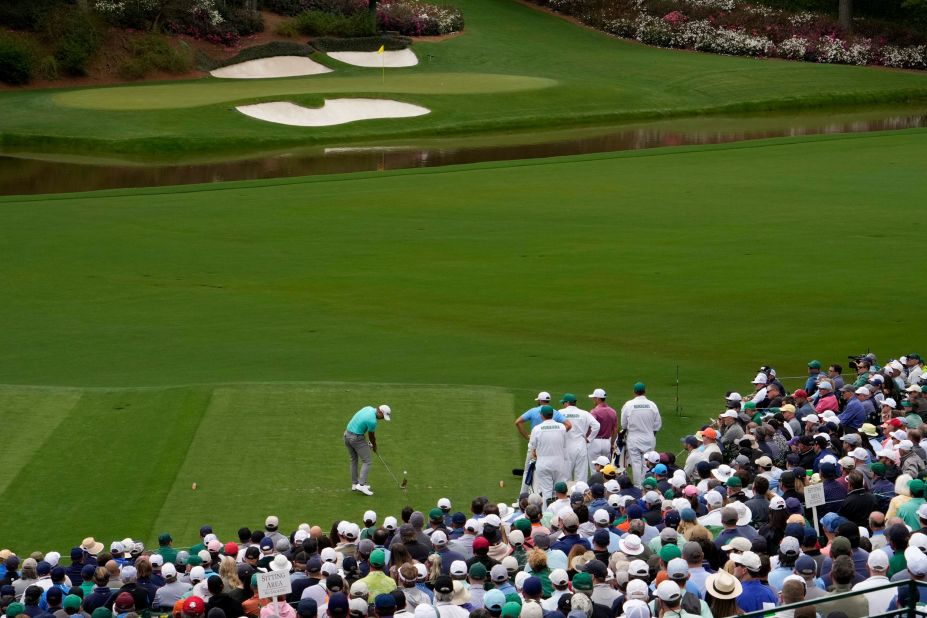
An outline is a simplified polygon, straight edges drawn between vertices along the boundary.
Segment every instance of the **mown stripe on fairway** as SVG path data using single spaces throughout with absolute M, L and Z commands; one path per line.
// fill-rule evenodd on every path
M 7 503 L 4 494 L 8 486 L 24 468 L 41 459 L 36 457 L 37 452 L 48 437 L 68 415 L 81 398 L 81 391 L 74 389 L 55 389 L 12 386 L 2 386 L 0 390 L 0 426 L 6 439 L 7 446 L 0 450 L 0 496 L 4 496 L 2 502 Z
M 155 517 L 184 457 L 189 441 L 205 409 L 209 394 L 208 389 L 87 390 L 54 431 L 35 450 L 0 498 L 9 516 L 0 520 L 0 537 L 14 550 L 55 549 L 65 552 L 89 535 L 104 539 L 129 537 L 148 538 Z
M 53 96 L 55 103 L 64 107 L 119 111 L 190 108 L 226 102 L 276 98 L 303 94 L 384 93 L 409 94 L 476 94 L 516 92 L 548 88 L 558 84 L 554 79 L 521 75 L 502 75 L 487 73 L 426 73 L 394 76 L 384 82 L 377 75 L 323 78 L 318 77 L 272 80 L 216 81 L 212 80 L 64 91 Z
M 446 495 L 465 511 L 471 497 L 488 492 L 493 500 L 511 499 L 512 488 L 499 489 L 498 480 L 511 478 L 511 468 L 521 466 L 524 455 L 512 429 L 513 396 L 505 391 L 493 388 L 405 386 L 365 384 L 313 385 L 218 386 L 153 530 L 172 532 L 178 546 L 193 544 L 196 532 L 203 523 L 212 523 L 221 539 L 234 538 L 238 526 L 261 527 L 267 514 L 279 515 L 283 527 L 289 529 L 304 520 L 327 528 L 335 518 L 358 517 L 369 507 L 384 515 L 397 514 L 406 503 L 423 507 Z M 369 481 L 376 494 L 371 499 L 350 491 L 347 454 L 341 437 L 348 420 L 363 405 L 387 402 L 394 408 L 393 422 L 381 422 L 377 432 L 382 456 L 401 480 L 403 469 L 409 472 L 409 490 L 400 491 L 376 458 Z

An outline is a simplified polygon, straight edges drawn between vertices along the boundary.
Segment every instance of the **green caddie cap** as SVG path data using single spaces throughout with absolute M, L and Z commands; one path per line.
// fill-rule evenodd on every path
M 633 386 L 633 391 L 638 394 L 643 393 L 645 392 L 646 388 L 645 389 L 645 384 L 641 382 L 636 382 Z
M 561 404 L 566 403 L 576 403 L 577 399 L 575 395 L 571 393 L 565 393 L 560 401 Z
M 540 413 L 543 415 L 548 414 L 553 415 L 555 411 L 553 407 L 549 405 L 545 405 L 540 408 Z M 573 401 L 575 402 L 575 397 Z

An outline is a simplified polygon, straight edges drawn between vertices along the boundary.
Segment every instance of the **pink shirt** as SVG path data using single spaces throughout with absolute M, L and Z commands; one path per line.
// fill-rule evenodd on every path
M 600 404 L 593 408 L 590 412 L 595 419 L 599 422 L 600 428 L 596 439 L 610 439 L 618 423 L 618 417 L 616 411 L 606 404 Z
M 296 618 L 296 613 L 294 608 L 284 601 L 274 601 L 261 609 L 260 618 L 274 618 L 278 616 L 281 618 Z
M 829 395 L 820 398 L 820 399 L 815 407 L 816 413 L 820 413 L 827 410 L 831 410 L 835 412 L 839 412 L 839 405 L 835 395 Z

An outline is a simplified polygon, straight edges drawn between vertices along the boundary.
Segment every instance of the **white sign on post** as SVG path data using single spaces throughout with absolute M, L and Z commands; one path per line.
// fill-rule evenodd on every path
M 264 598 L 283 596 L 290 594 L 292 590 L 290 575 L 287 571 L 272 571 L 265 573 L 257 573 L 257 578 L 259 597 Z
M 825 504 L 825 497 L 823 484 L 819 483 L 817 484 L 808 485 L 804 490 L 805 506 L 809 508 L 814 508 Z

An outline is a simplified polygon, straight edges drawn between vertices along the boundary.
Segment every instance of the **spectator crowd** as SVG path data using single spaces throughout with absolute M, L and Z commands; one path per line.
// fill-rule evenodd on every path
M 644 442 L 623 441 L 622 434 L 642 425 L 636 413 L 653 425 L 659 414 L 640 383 L 620 414 L 607 406 L 605 390 L 595 389 L 595 423 L 584 417 L 573 396 L 563 396 L 564 412 L 558 413 L 542 399 L 516 422 L 529 443 L 528 464 L 546 456 L 540 432 L 567 434 L 563 466 L 536 465 L 540 478 L 527 476 L 518 500 L 510 505 L 478 497 L 457 511 L 446 497 L 422 512 L 406 506 L 398 518 L 367 511 L 354 521 L 338 521 L 328 530 L 306 524 L 283 530 L 277 517 L 268 516 L 262 529 L 240 528 L 234 540 L 220 539 L 209 524 L 199 530 L 199 543 L 187 549 L 175 548 L 171 534 L 161 534 L 156 548 L 128 538 L 105 545 L 86 537 L 65 556 L 52 552 L 19 556 L 7 550 L 0 551 L 0 611 L 9 618 L 132 618 L 168 614 L 175 618 L 500 618 L 725 618 L 755 611 L 782 618 L 861 618 L 927 601 L 927 452 L 927 374 L 917 353 L 880 365 L 872 353 L 851 360 L 852 375 L 843 376 L 843 367 L 811 361 L 802 388 L 787 390 L 771 367 L 762 367 L 751 382 L 751 393 L 726 392 L 718 415 L 682 441 L 681 453 L 641 450 L 640 462 L 619 469 L 622 448 L 639 449 Z M 261 597 L 258 582 L 260 572 L 287 572 L 291 592 L 277 597 Z M 805 489 L 820 484 L 826 501 L 813 512 L 805 505 Z M 923 583 L 912 600 L 910 587 L 889 584 L 909 580 Z M 793 610 L 780 607 L 801 601 L 814 602 Z

